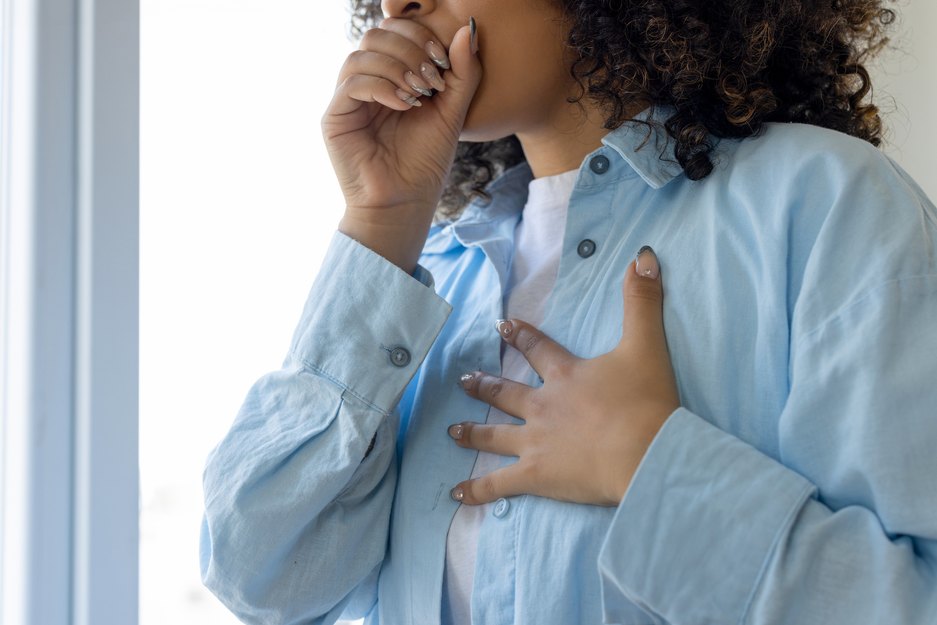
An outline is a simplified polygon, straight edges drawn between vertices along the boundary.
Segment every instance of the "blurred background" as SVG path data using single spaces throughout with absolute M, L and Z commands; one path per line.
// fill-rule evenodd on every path
M 252 382 L 281 364 L 304 301 L 344 206 L 318 132 L 319 122 L 332 93 L 338 69 L 353 45 L 346 38 L 348 17 L 343 1 L 255 0 L 141 0 L 141 142 L 140 407 L 141 518 L 140 624 L 145 625 L 232 625 L 238 622 L 202 587 L 199 580 L 198 538 L 201 515 L 201 471 L 206 456 L 227 430 Z M 919 0 L 899 4 L 900 19 L 894 48 L 875 68 L 875 98 L 885 111 L 889 129 L 887 149 L 933 198 L 937 198 L 937 177 L 930 152 L 937 135 L 937 41 L 933 36 L 937 4 Z

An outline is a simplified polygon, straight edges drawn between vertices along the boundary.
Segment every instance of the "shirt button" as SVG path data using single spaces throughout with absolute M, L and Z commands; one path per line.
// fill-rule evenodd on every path
M 510 508 L 510 502 L 504 498 L 500 498 L 495 503 L 493 511 L 493 515 L 497 518 L 501 518 L 505 516 L 508 512 Z
M 610 162 L 606 156 L 602 155 L 597 155 L 590 160 L 590 169 L 597 174 L 604 174 L 609 170 Z
M 392 364 L 398 367 L 403 367 L 410 363 L 411 355 L 407 349 L 398 346 L 393 348 L 390 352 L 390 360 Z
M 578 244 L 577 251 L 580 257 L 587 258 L 594 254 L 596 247 L 595 242 L 589 239 L 584 239 Z

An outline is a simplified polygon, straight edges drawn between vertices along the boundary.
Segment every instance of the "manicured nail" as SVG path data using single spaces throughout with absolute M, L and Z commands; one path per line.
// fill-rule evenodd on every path
M 396 94 L 399 98 L 408 104 L 412 106 L 421 107 L 422 103 L 413 95 L 401 89 L 397 89 Z
M 451 490 L 450 495 L 452 499 L 458 502 L 463 501 L 464 497 L 464 492 L 462 488 L 457 486 Z
M 431 96 L 432 92 L 416 75 L 413 71 L 408 71 L 405 75 L 405 80 L 409 86 L 419 93 L 425 96 Z
M 474 17 L 470 17 L 469 23 L 470 29 L 470 48 L 472 55 L 477 54 L 478 50 L 477 33 L 477 26 Z
M 658 259 L 653 249 L 649 246 L 644 246 L 639 251 L 636 258 L 636 273 L 642 277 L 655 280 L 658 278 L 660 271 Z
M 420 71 L 423 78 L 433 86 L 437 91 L 441 92 L 445 90 L 445 83 L 441 77 L 435 66 L 427 62 L 423 62 L 420 67 Z
M 450 437 L 456 440 L 461 439 L 464 431 L 463 425 L 459 424 L 453 424 L 448 429 L 448 433 Z
M 460 383 L 464 390 L 468 391 L 474 389 L 475 379 L 475 375 L 472 373 L 465 373 L 460 378 Z
M 426 52 L 434 63 L 442 69 L 450 69 L 451 65 L 447 55 L 442 46 L 434 41 L 429 41 L 425 47 Z
M 501 319 L 497 321 L 495 327 L 498 332 L 502 337 L 507 338 L 511 336 L 513 332 L 513 323 L 509 320 Z

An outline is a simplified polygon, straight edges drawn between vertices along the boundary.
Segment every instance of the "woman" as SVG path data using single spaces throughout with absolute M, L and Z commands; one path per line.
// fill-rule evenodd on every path
M 202 559 L 203 581 L 246 623 L 323 623 L 363 616 L 371 623 L 859 624 L 937 622 L 937 459 L 937 386 L 937 278 L 934 207 L 903 172 L 876 149 L 881 130 L 863 61 L 879 46 L 891 15 L 878 0 L 846 0 L 825 3 L 679 0 L 607 1 L 384 0 L 385 21 L 367 31 L 344 65 L 322 127 L 347 206 L 281 369 L 259 379 L 206 467 Z M 359 26 L 373 20 L 375 4 L 357 2 Z

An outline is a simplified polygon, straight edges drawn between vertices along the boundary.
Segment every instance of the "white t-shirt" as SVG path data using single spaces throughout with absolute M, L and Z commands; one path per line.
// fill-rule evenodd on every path
M 556 175 L 534 179 L 529 184 L 528 198 L 515 231 L 515 245 L 510 277 L 504 295 L 505 318 L 517 318 L 537 326 L 541 323 L 547 298 L 555 283 L 562 247 L 569 201 L 578 173 L 577 169 Z M 442 621 L 444 625 L 471 625 L 471 598 L 479 532 L 485 515 L 490 514 L 492 504 L 476 506 L 461 505 L 451 523 L 447 538 L 446 561 L 443 594 Z M 502 377 L 515 380 L 525 380 L 530 373 L 530 366 L 520 352 L 512 348 L 502 350 Z M 502 457 L 486 452 L 479 452 L 471 477 L 476 478 L 496 470 L 500 465 Z M 513 418 L 492 406 L 486 419 L 489 424 L 511 423 Z

